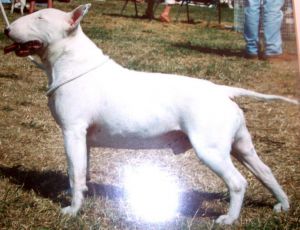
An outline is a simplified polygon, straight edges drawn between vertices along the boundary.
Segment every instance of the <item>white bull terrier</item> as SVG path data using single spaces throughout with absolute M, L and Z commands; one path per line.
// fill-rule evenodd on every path
M 83 192 L 87 190 L 86 181 L 86 176 L 88 172 L 88 156 L 90 147 L 100 146 L 116 148 L 172 148 L 176 151 L 186 151 L 189 146 L 193 147 L 198 157 L 226 183 L 230 193 L 230 202 L 228 214 L 219 216 L 216 223 L 225 224 L 232 224 L 239 216 L 247 183 L 245 179 L 232 163 L 231 154 L 249 169 L 274 195 L 278 202 L 273 208 L 277 212 L 289 210 L 289 203 L 288 198 L 276 180 L 268 166 L 263 163 L 256 153 L 249 133 L 246 127 L 243 112 L 232 99 L 241 96 L 246 96 L 269 100 L 279 99 L 299 105 L 298 101 L 281 96 L 260 94 L 246 89 L 217 85 L 209 81 L 174 75 L 140 72 L 126 69 L 107 57 L 102 52 L 82 31 L 80 22 L 89 9 L 90 3 L 79 7 L 68 13 L 55 9 L 45 9 L 20 18 L 5 29 L 6 35 L 14 41 L 13 45 L 5 48 L 5 52 L 15 51 L 18 56 L 25 56 L 31 54 L 38 54 L 44 66 L 49 79 L 48 103 L 52 114 L 62 130 L 68 163 L 68 172 L 72 194 L 71 205 L 62 209 L 63 214 L 76 215 L 82 205 L 84 197 Z M 181 146 L 178 150 L 175 145 Z

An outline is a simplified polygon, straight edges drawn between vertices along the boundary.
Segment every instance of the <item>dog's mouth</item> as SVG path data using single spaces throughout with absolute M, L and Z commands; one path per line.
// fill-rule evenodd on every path
M 17 56 L 21 57 L 25 57 L 31 55 L 36 54 L 38 50 L 40 50 L 43 46 L 43 45 L 40 41 L 36 40 L 32 40 L 34 41 L 30 41 L 23 43 L 18 43 L 16 42 L 4 48 L 4 54 L 6 54 L 14 51 Z

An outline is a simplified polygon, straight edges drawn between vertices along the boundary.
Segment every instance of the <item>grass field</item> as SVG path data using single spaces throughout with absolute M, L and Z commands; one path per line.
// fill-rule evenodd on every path
M 0 229 L 168 229 L 224 229 L 213 222 L 217 216 L 227 211 L 228 203 L 228 195 L 225 185 L 197 159 L 193 151 L 178 155 L 156 151 L 143 151 L 100 149 L 93 149 L 91 155 L 91 181 L 88 185 L 89 189 L 84 206 L 77 217 L 62 216 L 59 209 L 69 204 L 70 198 L 64 193 L 68 186 L 66 164 L 61 133 L 50 114 L 45 93 L 47 86 L 46 75 L 25 58 L 19 58 L 11 54 L 5 56 L 0 52 L 1 61 L 0 66 Z M 107 0 L 103 1 L 92 1 L 92 8 L 82 23 L 83 30 L 104 52 L 119 63 L 131 69 L 178 74 L 207 79 L 217 83 L 249 88 L 260 92 L 277 94 L 293 97 L 299 97 L 299 84 L 296 61 L 271 63 L 264 61 L 243 59 L 244 42 L 242 35 L 224 28 L 232 25 L 233 11 L 223 8 L 222 26 L 217 24 L 216 9 L 198 8 L 191 8 L 191 16 L 194 20 L 193 24 L 185 23 L 186 17 L 183 10 L 178 21 L 167 25 L 155 20 L 150 21 L 133 17 L 134 13 L 133 3 L 129 3 L 124 15 L 120 16 L 123 1 Z M 239 164 L 235 163 L 249 183 L 242 212 L 238 223 L 226 229 L 300 229 L 300 173 L 299 168 L 300 136 L 299 107 L 281 102 L 260 102 L 255 100 L 239 99 L 238 103 L 243 108 L 257 151 L 261 157 L 271 168 L 274 174 L 289 196 L 291 208 L 288 213 L 275 214 L 271 209 L 276 200 L 254 177 Z M 122 180 L 124 165 L 139 165 L 149 162 L 166 170 L 180 180 L 181 204 L 175 219 L 162 223 L 148 223 L 138 219 L 130 212 L 124 194 L 124 184 Z M 84 2 L 75 0 L 68 4 L 54 2 L 55 7 L 68 11 Z M 8 39 L 0 32 L 1 48 L 9 44 Z M 146 4 L 139 4 L 139 15 L 143 13 Z M 172 19 L 176 17 L 178 6 L 172 10 Z M 9 15 L 10 22 L 19 16 L 19 14 Z M 162 6 L 159 6 L 156 16 L 161 12 Z M 4 29 L 4 23 L 0 20 L 0 27 Z M 289 51 L 295 48 L 292 43 Z

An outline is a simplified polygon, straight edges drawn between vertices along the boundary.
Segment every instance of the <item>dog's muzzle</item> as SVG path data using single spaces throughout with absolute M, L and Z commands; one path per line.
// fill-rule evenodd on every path
M 43 47 L 43 45 L 40 41 L 36 40 L 31 40 L 33 41 L 30 41 L 23 43 L 14 42 L 14 43 L 4 48 L 4 54 L 10 53 L 10 52 L 14 51 L 16 55 L 20 57 L 24 57 L 35 54 L 37 51 Z M 4 29 L 4 33 L 9 39 L 10 28 L 8 27 Z
M 24 43 L 18 43 L 16 42 L 4 48 L 4 54 L 6 54 L 14 51 L 16 55 L 20 57 L 24 57 L 35 54 L 35 53 L 43 47 L 43 45 L 40 41 L 34 40 L 33 41 L 29 41 Z

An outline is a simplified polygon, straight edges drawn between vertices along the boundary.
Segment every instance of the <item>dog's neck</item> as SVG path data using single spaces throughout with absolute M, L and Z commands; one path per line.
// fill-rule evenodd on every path
M 48 78 L 48 85 L 50 86 L 59 82 L 66 81 L 79 74 L 87 71 L 94 68 L 104 62 L 108 57 L 104 55 L 100 49 L 84 34 L 80 26 L 72 35 L 65 38 L 48 46 L 40 57 L 45 67 Z M 83 50 L 89 50 L 89 52 L 83 52 Z M 81 63 L 85 63 L 84 65 Z

